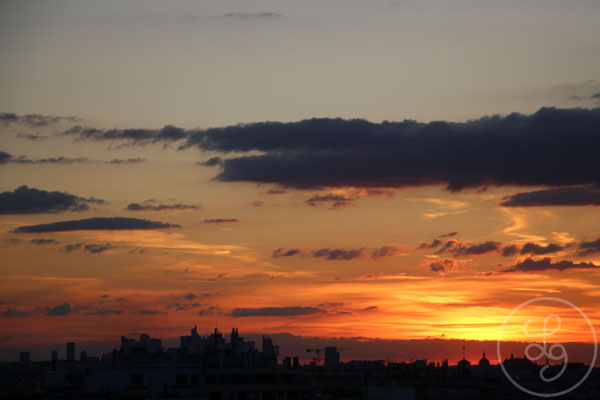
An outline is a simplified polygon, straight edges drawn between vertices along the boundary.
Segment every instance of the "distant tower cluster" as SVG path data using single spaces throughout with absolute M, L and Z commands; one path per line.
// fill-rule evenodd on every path
M 68 342 L 66 345 L 66 357 L 67 361 L 75 361 L 75 343 L 73 342 Z
M 21 351 L 19 355 L 19 360 L 20 364 L 29 364 L 30 360 L 30 352 L 28 351 Z
M 277 358 L 279 354 L 279 348 L 278 346 L 273 344 L 272 339 L 268 336 L 263 334 L 262 339 L 262 351 L 265 356 L 272 358 Z
M 339 365 L 340 361 L 340 354 L 336 347 L 325 347 L 325 366 L 335 366 Z

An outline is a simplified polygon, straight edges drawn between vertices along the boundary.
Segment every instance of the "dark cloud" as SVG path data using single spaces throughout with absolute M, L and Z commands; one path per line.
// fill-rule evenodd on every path
M 205 219 L 204 222 L 206 224 L 212 224 L 231 223 L 237 223 L 240 221 L 237 219 L 228 219 L 219 218 L 215 219 Z
M 260 12 L 256 13 L 238 12 L 232 12 L 224 14 L 219 18 L 227 19 L 234 18 L 243 20 L 246 19 L 275 19 L 282 18 L 283 14 L 278 13 L 274 12 Z
M 500 242 L 492 241 L 488 241 L 476 244 L 466 244 L 454 239 L 449 239 L 435 254 L 440 254 L 446 252 L 450 252 L 456 257 L 472 255 L 480 255 L 485 254 L 491 252 L 499 251 L 502 249 L 502 245 Z
M 592 95 L 591 94 L 590 99 L 600 99 L 600 93 L 596 93 Z
M 543 255 L 552 253 L 557 252 L 563 250 L 563 247 L 557 244 L 551 243 L 545 246 L 540 245 L 533 243 L 526 243 L 521 250 L 522 255 L 528 254 L 537 255 Z
M 363 311 L 374 311 L 378 309 L 378 306 L 371 306 L 364 308 Z
M 125 311 L 121 310 L 95 310 L 97 311 L 93 311 L 85 313 L 86 316 L 95 315 L 119 315 L 123 313 Z
M 0 151 L 0 164 L 4 164 L 10 161 L 12 157 L 13 156 L 9 153 L 2 151 Z
M 32 239 L 31 238 L 30 243 L 38 245 L 53 244 L 59 243 L 54 239 L 47 239 L 41 238 L 39 239 Z
M 600 184 L 596 151 L 600 146 L 600 110 L 543 108 L 531 115 L 511 114 L 505 117 L 497 116 L 486 117 L 462 123 L 439 121 L 424 123 L 413 121 L 373 123 L 363 120 L 313 119 L 290 123 L 268 122 L 208 129 L 191 133 L 183 147 L 196 146 L 200 149 L 225 153 L 258 151 L 263 154 L 234 156 L 223 161 L 222 168 L 216 179 L 223 181 L 245 181 L 261 183 L 271 183 L 301 188 L 350 186 L 359 187 L 395 187 L 442 184 L 452 191 L 473 187 L 485 187 L 491 185 L 557 186 L 562 185 Z
M 576 186 L 574 187 L 567 187 L 546 189 L 530 192 L 524 192 L 518 193 L 505 197 L 498 205 L 505 207 L 524 207 L 547 206 L 582 206 L 591 205 L 596 206 L 600 205 L 600 189 L 595 186 Z
M 146 315 L 155 315 L 165 313 L 163 312 L 158 310 L 146 309 L 141 309 L 143 310 L 139 310 L 139 314 Z
M 520 251 L 520 246 L 515 244 L 511 244 L 509 245 L 505 245 L 502 249 L 501 255 L 506 257 L 513 256 L 519 253 Z
M 176 224 L 171 224 L 143 219 L 118 217 L 96 217 L 92 218 L 78 220 L 62 221 L 53 223 L 18 227 L 13 231 L 17 233 L 35 233 L 56 232 L 67 231 L 90 230 L 147 230 L 171 228 L 181 228 L 181 226 Z
M 328 260 L 350 260 L 358 258 L 367 258 L 369 257 L 374 260 L 395 256 L 405 250 L 404 246 L 396 245 L 386 245 L 376 248 L 371 248 L 364 247 L 357 249 L 331 249 L 327 248 L 316 250 L 311 252 L 311 256 L 318 258 L 322 257 Z M 276 258 L 281 257 L 288 257 L 297 255 L 301 255 L 300 249 L 291 249 L 286 251 L 284 248 L 279 248 L 273 252 L 272 256 Z
M 441 238 L 451 237 L 455 236 L 460 232 L 455 231 L 453 232 L 452 232 L 438 236 Z
M 284 248 L 279 248 L 272 253 L 272 257 L 276 258 L 283 257 L 288 257 L 300 254 L 300 249 L 291 249 L 286 251 Z
M 17 137 L 27 139 L 33 141 L 43 141 L 50 137 L 46 135 L 39 135 L 31 134 L 19 133 L 18 132 Z
M 211 306 L 207 308 L 200 309 L 197 314 L 200 316 L 209 315 L 217 315 L 222 313 L 222 311 L 220 307 L 216 306 Z
M 86 157 L 69 158 L 67 157 L 53 157 L 38 159 L 32 159 L 23 155 L 15 157 L 6 152 L 0 151 L 0 164 L 12 163 L 23 164 L 64 164 L 87 163 L 102 163 L 116 165 L 141 163 L 147 160 L 144 158 L 114 159 L 107 161 L 93 160 Z
M 436 251 L 436 254 L 439 254 L 459 248 L 464 246 L 462 243 L 455 239 L 449 239 L 440 249 Z
M 487 241 L 485 242 L 464 247 L 465 248 L 458 249 L 455 252 L 456 255 L 479 255 L 491 252 L 498 251 L 501 247 L 501 243 L 493 241 Z
M 135 164 L 143 162 L 147 161 L 146 160 L 146 158 L 131 158 L 127 159 L 113 159 L 105 163 L 117 165 L 126 164 Z
M 2 316 L 8 318 L 21 317 L 25 317 L 29 315 L 30 313 L 26 311 L 14 309 L 15 308 L 9 308 L 7 309 L 1 313 Z
M 371 250 L 371 258 L 375 259 L 375 260 L 379 259 L 384 258 L 395 256 L 399 254 L 404 250 L 402 246 L 394 245 L 386 245 L 381 247 L 377 248 Z
M 196 205 L 176 203 L 177 204 L 148 204 L 132 203 L 127 206 L 126 211 L 152 211 L 175 210 L 196 210 L 200 208 L 200 207 Z
M 599 238 L 594 241 L 582 242 L 579 246 L 579 255 L 581 256 L 585 256 L 591 254 L 600 252 L 600 238 Z
M 459 266 L 457 261 L 453 259 L 449 259 L 445 258 L 446 259 L 426 260 L 422 261 L 420 264 L 428 267 L 430 271 L 440 273 L 444 273 L 455 270 L 454 271 L 458 270 Z
M 310 205 L 313 206 L 320 202 L 327 201 L 334 201 L 332 202 L 341 201 L 347 201 L 354 200 L 354 198 L 343 196 L 345 195 L 337 194 L 326 194 L 322 195 L 314 196 L 305 201 Z
M 221 157 L 213 157 L 205 161 L 196 163 L 198 165 L 210 167 L 213 166 L 218 166 L 222 164 L 223 160 Z
M 111 297 L 107 294 L 103 294 L 102 296 L 101 294 L 101 298 L 107 298 Z
M 73 244 L 68 244 L 63 247 L 62 251 L 66 252 L 70 252 L 76 250 L 83 250 L 87 251 L 91 254 L 98 254 L 111 249 L 115 247 L 108 243 L 102 244 L 94 244 L 78 243 Z
M 550 270 L 555 270 L 562 271 L 572 269 L 595 269 L 599 267 L 590 262 L 584 262 L 576 263 L 569 260 L 565 260 L 553 263 L 550 258 L 544 258 L 539 260 L 535 260 L 531 258 L 526 259 L 518 262 L 513 266 L 503 271 L 507 273 L 514 272 L 536 272 Z
M 11 157 L 9 161 L 13 163 L 26 164 L 67 164 L 82 163 L 86 163 L 93 162 L 89 158 L 83 157 L 74 158 L 62 157 L 52 157 L 40 159 L 31 159 L 25 156 Z
M 307 205 L 315 207 L 322 203 L 327 202 L 331 202 L 330 209 L 339 209 L 356 205 L 351 202 L 357 198 L 355 197 L 349 197 L 344 195 L 334 194 L 327 194 L 323 195 L 317 195 L 310 198 L 305 201 Z
M 64 303 L 64 304 L 48 309 L 46 315 L 53 316 L 62 316 L 69 315 L 71 312 L 71 308 L 70 303 Z
M 286 192 L 286 190 L 280 189 L 270 189 L 265 193 L 268 195 L 276 195 L 285 194 Z
M 427 242 L 420 241 L 420 243 L 417 249 L 429 249 L 438 247 L 439 245 L 443 243 L 440 239 L 436 238 L 434 238 L 431 244 L 425 243 Z
M 177 311 L 186 311 L 191 309 L 200 307 L 201 304 L 197 302 L 193 303 L 182 303 L 176 302 L 178 303 L 168 304 L 166 306 L 167 309 L 171 309 L 173 308 Z
M 357 258 L 363 257 L 367 254 L 369 250 L 364 247 L 359 249 L 352 249 L 348 250 L 344 249 L 328 249 L 328 248 L 317 250 L 312 252 L 313 257 L 321 257 L 325 258 L 329 260 L 349 260 Z
M 323 309 L 312 307 L 307 307 L 295 306 L 293 307 L 274 307 L 252 308 L 237 308 L 231 311 L 231 315 L 234 317 L 270 317 L 299 316 L 325 312 Z
M 54 191 L 50 192 L 43 190 L 28 187 L 24 185 L 11 192 L 4 192 L 0 193 L 0 214 L 27 214 L 58 213 L 72 211 L 79 212 L 89 210 L 89 204 L 101 204 L 105 202 L 99 199 L 79 197 L 65 192 Z
M 18 115 L 13 113 L 1 112 L 0 115 L 0 122 L 6 125 L 11 124 L 17 124 L 32 127 L 43 127 L 57 124 L 62 122 L 73 123 L 80 121 L 80 119 L 76 117 L 70 117 L 52 116 L 37 114 L 30 114 Z
M 159 130 L 145 129 L 101 129 L 90 127 L 74 126 L 63 132 L 63 135 L 74 137 L 77 140 L 110 141 L 125 140 L 131 145 L 144 145 L 162 142 L 174 142 L 185 138 L 193 131 L 189 131 L 170 125 L 168 125 Z
M 20 244 L 22 241 L 20 239 L 14 238 L 10 237 L 12 238 L 7 238 L 6 240 L 9 244 L 14 245 Z
M 0 342 L 6 342 L 10 341 L 13 337 L 14 336 L 4 336 L 0 338 Z

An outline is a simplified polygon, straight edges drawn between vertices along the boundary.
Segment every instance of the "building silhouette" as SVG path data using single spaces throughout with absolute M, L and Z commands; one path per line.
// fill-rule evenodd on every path
M 66 345 L 66 357 L 67 361 L 74 361 L 75 359 L 75 343 L 73 342 L 68 342 Z
M 339 349 L 333 346 L 308 350 L 325 350 L 324 365 L 313 361 L 303 364 L 297 355 L 288 354 L 279 361 L 279 348 L 267 334 L 261 337 L 262 347 L 259 351 L 253 342 L 244 340 L 235 327 L 227 337 L 215 329 L 207 335 L 200 334 L 196 325 L 189 334 L 180 337 L 180 346 L 164 349 L 161 340 L 142 333 L 138 338 L 121 337 L 120 346 L 99 357 L 92 357 L 82 350 L 80 360 L 74 361 L 75 343 L 67 344 L 67 360 L 59 360 L 57 351 L 52 351 L 51 361 L 30 362 L 28 352 L 22 351 L 17 362 L 0 364 L 0 399 L 114 399 L 187 398 L 210 400 L 315 400 L 331 399 L 358 400 L 405 399 L 409 400 L 456 399 L 525 399 L 521 392 L 505 378 L 499 365 L 493 365 L 484 352 L 478 363 L 473 365 L 466 359 L 465 342 L 463 342 L 463 357 L 454 365 L 449 365 L 447 358 L 439 362 L 423 359 L 407 362 L 392 362 L 384 360 L 355 360 L 341 362 Z M 521 382 L 527 385 L 535 384 L 542 367 L 525 358 L 516 358 L 512 355 L 503 361 L 504 367 Z M 590 378 L 573 393 L 572 399 L 597 399 L 600 392 L 600 370 L 594 369 Z M 566 368 L 565 377 L 556 381 L 549 389 L 554 389 L 575 382 L 586 372 L 587 365 L 570 363 Z M 559 371 L 565 364 L 548 366 L 549 377 Z

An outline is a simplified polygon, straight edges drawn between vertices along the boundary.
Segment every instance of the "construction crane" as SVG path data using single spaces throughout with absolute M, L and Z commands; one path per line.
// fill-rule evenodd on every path
M 325 350 L 324 349 L 318 348 L 310 349 L 312 348 L 307 348 L 306 351 L 307 353 L 311 353 L 311 352 L 316 354 L 316 357 L 312 359 L 315 361 L 317 367 L 319 365 L 320 361 L 320 353 Z
M 308 353 L 315 353 L 316 357 L 312 359 L 314 360 L 316 365 L 318 366 L 321 360 L 320 357 L 320 353 L 325 351 L 327 349 L 319 348 L 307 348 L 306 351 Z M 352 349 L 347 347 L 341 348 L 337 347 L 333 347 L 334 349 L 338 351 L 343 350 L 350 350 Z

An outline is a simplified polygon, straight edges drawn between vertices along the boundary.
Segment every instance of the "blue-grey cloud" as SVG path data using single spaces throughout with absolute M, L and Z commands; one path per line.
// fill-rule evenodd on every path
M 198 310 L 197 315 L 201 316 L 208 315 L 217 315 L 222 313 L 222 311 L 220 307 L 216 306 L 208 306 L 210 307 L 199 309 L 199 312 Z
M 198 165 L 211 167 L 212 166 L 218 166 L 222 164 L 223 163 L 223 159 L 220 157 L 213 157 L 205 161 L 195 163 Z
M 539 260 L 535 260 L 531 258 L 526 259 L 518 262 L 513 266 L 502 271 L 506 273 L 515 272 L 541 272 L 551 270 L 563 271 L 573 269 L 597 269 L 599 266 L 589 262 L 582 262 L 578 263 L 568 260 L 564 260 L 553 263 L 550 258 L 544 258 Z
M 599 253 L 600 253 L 600 237 L 594 241 L 588 241 L 580 243 L 579 248 L 579 255 L 581 256 L 585 256 L 590 254 Z
M 180 228 L 180 225 L 134 218 L 114 217 L 96 217 L 87 219 L 63 221 L 46 224 L 35 225 L 18 227 L 13 231 L 17 233 L 35 233 L 56 232 L 67 231 L 90 230 L 150 230 L 172 228 Z
M 125 311 L 121 310 L 118 310 L 103 309 L 94 311 L 86 312 L 85 314 L 86 316 L 95 315 L 99 315 L 103 316 L 110 315 L 119 315 L 123 313 Z
M 33 141 L 43 141 L 49 138 L 49 136 L 48 135 L 44 135 L 28 134 L 20 132 L 20 133 L 17 134 L 17 137 L 22 138 Z
M 195 146 L 203 150 L 225 153 L 256 152 L 261 154 L 236 155 L 224 160 L 216 179 L 223 181 L 245 181 L 299 187 L 351 186 L 364 187 L 394 187 L 441 184 L 453 191 L 471 187 L 485 187 L 491 185 L 559 186 L 563 185 L 600 184 L 599 166 L 596 151 L 600 146 L 600 110 L 543 108 L 531 115 L 513 114 L 504 117 L 498 116 L 485 117 L 462 123 L 439 121 L 424 123 L 413 121 L 373 123 L 363 120 L 313 119 L 290 123 L 268 122 L 240 125 L 190 132 L 183 148 Z
M 291 307 L 273 307 L 251 308 L 236 308 L 232 310 L 231 315 L 234 317 L 272 317 L 295 316 L 307 315 L 326 312 L 325 310 L 313 307 L 308 307 L 295 306 Z
M 9 318 L 13 318 L 26 317 L 30 315 L 30 312 L 13 308 L 9 308 L 5 310 L 0 314 L 2 317 Z
M 92 254 L 98 254 L 114 248 L 110 243 L 99 244 L 95 244 L 91 243 L 90 244 L 82 243 L 75 243 L 73 244 L 68 244 L 63 247 L 61 251 L 67 252 L 71 252 L 77 250 L 84 250 Z
M 168 125 L 159 130 L 147 129 L 102 129 L 91 127 L 75 126 L 70 128 L 63 132 L 63 135 L 74 137 L 77 140 L 107 141 L 126 141 L 131 145 L 144 145 L 162 142 L 166 143 L 184 139 L 193 131 L 189 131 L 170 125 Z
M 442 238 L 451 237 L 458 235 L 459 232 L 457 231 L 453 231 L 455 232 L 450 232 L 446 234 L 441 235 L 438 237 Z
M 79 212 L 89 210 L 89 204 L 101 204 L 105 201 L 92 198 L 85 198 L 70 194 L 66 192 L 52 191 L 47 191 L 28 187 L 24 185 L 12 191 L 9 191 L 0 193 L 0 214 L 27 214 L 58 213 L 72 211 Z
M 300 249 L 294 249 L 286 250 L 283 248 L 279 248 L 272 253 L 272 257 L 276 258 L 283 257 L 290 257 L 296 255 L 300 253 Z
M 216 158 L 209 165 L 220 165 L 221 171 L 216 175 L 216 180 L 270 183 L 299 188 L 352 186 L 359 187 L 395 187 L 429 185 L 446 185 L 449 190 L 457 191 L 465 188 L 510 185 L 533 186 L 568 186 L 600 183 L 595 150 L 600 147 L 600 109 L 570 109 L 542 108 L 534 114 L 526 115 L 515 113 L 505 116 L 488 116 L 460 123 L 444 121 L 424 123 L 412 121 L 374 123 L 358 119 L 353 120 L 317 118 L 295 122 L 262 122 L 217 128 L 186 130 L 168 125 L 161 129 L 108 129 L 74 127 L 63 133 L 79 140 L 100 140 L 123 141 L 133 145 L 182 141 L 181 149 L 196 147 L 205 151 L 238 154 L 221 161 Z
M 443 243 L 443 241 L 437 238 L 436 238 L 434 239 L 433 239 L 431 244 L 421 241 L 420 242 L 418 247 L 417 248 L 418 250 L 423 249 L 430 249 L 438 247 L 439 245 Z
M 596 186 L 591 185 L 589 186 L 581 186 L 554 188 L 540 190 L 529 192 L 521 192 L 506 197 L 498 204 L 504 207 L 529 207 L 552 206 L 585 206 L 589 205 L 596 206 L 600 206 L 600 188 Z
M 63 316 L 71 314 L 72 310 L 70 304 L 71 303 L 65 303 L 60 305 L 59 305 L 52 308 L 48 309 L 46 315 L 53 316 Z
M 135 164 L 145 162 L 146 158 L 113 159 L 107 161 L 97 160 L 93 160 L 86 157 L 52 157 L 37 159 L 33 159 L 23 155 L 19 156 L 14 156 L 11 154 L 0 150 L 0 164 L 12 163 L 21 164 L 65 164 L 63 165 L 86 163 L 101 163 L 113 165 Z
M 520 249 L 520 246 L 515 244 L 508 244 L 510 245 L 505 245 L 502 249 L 501 255 L 506 257 L 513 256 L 519 253 Z
M 557 252 L 563 250 L 563 247 L 557 244 L 551 243 L 545 246 L 540 245 L 533 243 L 526 243 L 521 250 L 521 254 L 543 255 Z
M 206 224 L 212 224 L 231 223 L 238 223 L 239 221 L 238 219 L 228 218 L 230 219 L 221 218 L 218 218 L 214 219 L 205 219 L 204 222 Z
M 38 245 L 54 244 L 59 243 L 54 239 L 48 239 L 40 238 L 38 239 L 32 239 L 31 238 L 30 243 Z
M 495 241 L 488 241 L 480 243 L 472 244 L 466 244 L 454 239 L 449 239 L 435 254 L 440 254 L 446 252 L 451 252 L 455 257 L 474 255 L 480 255 L 492 252 L 496 252 L 502 250 L 502 243 Z
M 81 120 L 76 117 L 69 117 L 55 116 L 36 114 L 29 114 L 19 115 L 14 113 L 4 112 L 0 112 L 0 122 L 5 125 L 12 124 L 17 124 L 32 127 L 44 127 L 57 124 L 64 122 L 69 123 L 75 123 Z
M 176 210 L 196 210 L 200 208 L 199 206 L 191 204 L 183 204 L 179 203 L 173 204 L 150 204 L 146 203 L 142 204 L 138 203 L 130 203 L 126 208 L 127 211 L 153 211 Z
M 144 315 L 151 315 L 166 314 L 166 312 L 158 310 L 148 309 L 142 309 L 138 311 L 139 314 Z
M 11 154 L 4 151 L 0 151 L 0 164 L 5 164 L 9 162 L 11 160 L 12 156 Z
M 329 260 L 350 260 L 363 257 L 367 255 L 369 251 L 366 247 L 356 249 L 332 249 L 326 248 L 317 250 L 312 252 L 313 257 L 321 257 L 325 258 Z

